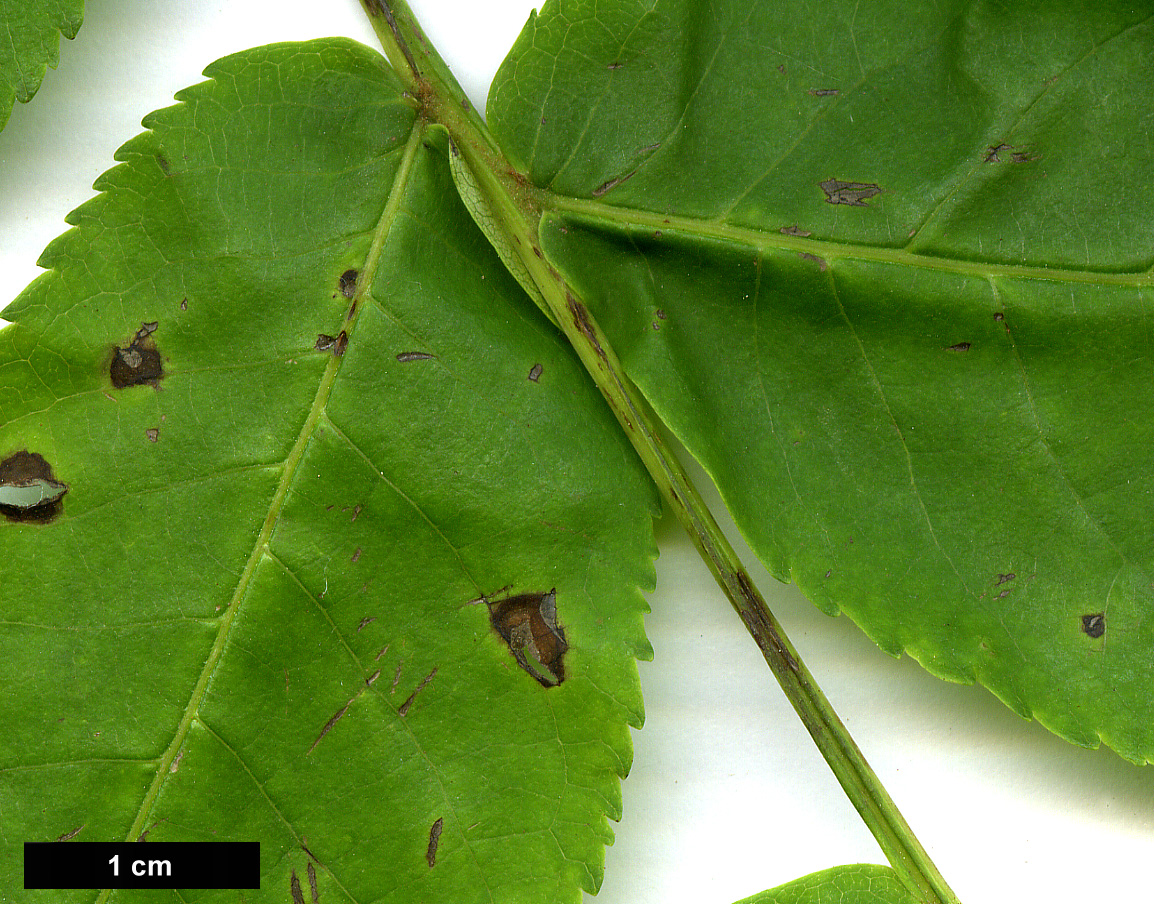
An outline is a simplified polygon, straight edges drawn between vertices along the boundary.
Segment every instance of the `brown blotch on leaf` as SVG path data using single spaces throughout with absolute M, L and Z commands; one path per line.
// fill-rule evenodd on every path
M 564 656 L 569 648 L 564 631 L 557 619 L 556 589 L 550 591 L 520 594 L 498 601 L 487 600 L 492 627 L 504 641 L 520 666 L 544 687 L 554 687 L 565 681 Z
M 528 376 L 528 380 L 535 383 L 538 382 L 543 370 L 541 363 L 535 363 L 531 369 Z
M 339 290 L 344 297 L 351 299 L 355 295 L 356 291 L 359 274 L 356 269 L 347 269 L 339 278 Z
M 159 436 L 159 428 L 147 428 L 145 432 L 146 437 L 149 441 L 154 443 L 158 442 Z
M 780 228 L 779 231 L 782 234 L 799 237 L 808 237 L 813 234 L 809 231 L 804 230 L 795 224 L 790 226 Z
M 439 842 L 443 827 L 443 818 L 439 817 L 432 825 L 429 832 L 429 838 L 426 856 L 426 860 L 430 868 L 434 867 L 436 862 L 436 858 Z
M 1016 573 L 1009 573 L 1003 574 L 999 573 L 995 586 L 1010 582 L 1016 578 Z
M 125 346 L 114 346 L 109 372 L 113 388 L 120 389 L 140 385 L 149 385 L 156 388 L 164 375 L 160 354 L 152 337 L 158 326 L 157 321 L 143 323 Z
M 959 352 L 963 352 L 969 350 L 971 347 L 971 343 L 967 342 L 959 342 L 947 348 L 948 351 Z
M 314 345 L 314 349 L 318 351 L 328 351 L 332 349 L 336 341 L 335 337 L 324 333 L 316 335 L 318 336 Z
M 348 335 L 343 329 L 336 337 L 332 351 L 335 357 L 342 357 L 347 349 L 348 343 Z
M 1090 637 L 1096 639 L 1100 638 L 1105 635 L 1106 627 L 1104 613 L 1092 613 L 1081 616 L 1082 624 L 1082 631 Z
M 0 461 L 0 499 L 6 499 L 8 504 L 0 503 L 0 513 L 11 522 L 44 524 L 53 522 L 62 512 L 62 501 L 69 488 L 67 484 L 57 480 L 50 465 L 41 454 L 20 450 Z
M 825 192 L 827 203 L 851 206 L 866 207 L 865 200 L 875 196 L 883 191 L 879 185 L 871 183 L 847 182 L 831 178 L 819 183 L 819 187 Z
M 828 266 L 826 261 L 822 258 L 813 254 L 805 252 L 798 252 L 801 258 L 818 264 L 821 271 L 826 271 Z

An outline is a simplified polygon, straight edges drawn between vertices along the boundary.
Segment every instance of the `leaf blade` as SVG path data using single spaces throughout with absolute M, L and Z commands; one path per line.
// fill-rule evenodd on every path
M 1104 218 L 1105 185 L 1138 187 L 1136 170 L 1098 140 L 1116 120 L 1118 141 L 1146 155 L 1121 106 L 1072 103 L 1105 79 L 1128 85 L 1150 41 L 1150 20 L 1118 8 L 1086 33 L 1072 9 L 1052 18 L 1045 46 L 1016 57 L 997 43 L 999 29 L 1037 24 L 1029 7 L 1001 16 L 950 5 L 924 11 L 914 23 L 879 6 L 857 23 L 850 4 L 836 5 L 810 23 L 778 6 L 683 3 L 652 10 L 638 4 L 594 12 L 591 5 L 551 6 L 530 22 L 494 86 L 489 114 L 498 138 L 543 189 L 542 244 L 553 263 L 578 287 L 649 402 L 714 478 L 749 543 L 779 578 L 792 579 L 827 612 L 846 611 L 890 653 L 909 652 L 942 678 L 985 683 L 1012 708 L 1081 745 L 1105 742 L 1133 761 L 1151 758 L 1149 695 L 1135 676 L 1149 642 L 1150 560 L 1144 529 L 1148 482 L 1132 449 L 1154 442 L 1142 420 L 1151 352 L 1142 321 L 1151 299 L 1149 223 L 1132 209 Z M 1053 223 L 1079 223 L 1078 241 Z M 1105 406 L 1096 401 L 1095 385 L 1111 386 Z M 802 86 L 798 70 L 829 81 Z M 1095 173 L 1079 183 L 1078 170 L 1091 159 Z M 1020 198 L 1030 215 L 1004 214 Z
M 6 744 L 4 764 L 19 776 L 4 807 L 11 837 L 102 837 L 259 838 L 267 843 L 263 879 L 283 891 L 315 861 L 322 887 L 362 897 L 406 899 L 415 884 L 459 900 L 550 895 L 569 900 L 596 884 L 631 754 L 628 727 L 643 718 L 633 656 L 646 654 L 639 587 L 652 584 L 651 489 L 578 366 L 492 255 L 453 196 L 444 143 L 423 131 L 382 58 L 351 42 L 335 39 L 251 50 L 209 66 L 210 81 L 181 93 L 182 105 L 148 117 L 151 131 L 125 145 L 99 196 L 69 218 L 78 228 L 51 245 L 41 260 L 54 268 L 6 311 L 11 349 L 2 444 L 39 447 L 69 483 L 61 517 L 50 525 L 3 525 L 23 552 L 4 564 L 5 647 L 27 676 L 0 712 L 9 727 L 43 711 L 42 750 Z M 556 619 L 569 639 L 562 686 L 541 688 L 492 630 L 483 595 L 557 587 Z M 164 370 L 156 385 L 109 386 L 109 358 L 154 340 Z M 57 577 L 38 594 L 14 595 L 30 567 Z M 503 839 L 518 819 L 537 829 L 522 844 Z M 49 781 L 59 782 L 53 806 L 30 809 Z M 629 501 L 606 521 L 607 500 Z M 60 664 L 62 687 L 45 663 Z

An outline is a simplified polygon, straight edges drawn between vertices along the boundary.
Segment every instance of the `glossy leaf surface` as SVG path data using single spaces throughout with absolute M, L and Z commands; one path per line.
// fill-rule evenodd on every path
M 315 874 L 320 900 L 573 901 L 597 885 L 631 756 L 629 729 L 643 719 L 634 656 L 647 656 L 639 588 L 651 585 L 653 490 L 575 357 L 504 269 L 455 196 L 443 137 L 417 117 L 383 58 L 352 41 L 334 39 L 256 49 L 216 62 L 176 106 L 153 114 L 96 186 L 103 193 L 69 216 L 74 227 L 44 252 L 45 274 L 5 311 L 0 378 L 0 454 L 19 463 L 35 453 L 52 468 L 37 486 L 68 488 L 31 517 L 4 510 L 0 645 L 7 666 L 0 682 L 0 819 L 4 841 L 0 899 L 93 901 L 95 893 L 18 892 L 21 840 L 261 840 L 262 900 L 286 901 Z M 184 892 L 179 900 L 237 900 L 235 892 Z
M 903 887 L 890 867 L 865 864 L 852 864 L 824 870 L 742 900 L 737 904 L 916 904 L 916 899 Z
M 1149 97 L 1154 17 L 1133 5 L 939 4 L 910 11 L 908 4 L 554 3 L 531 21 L 493 84 L 489 121 L 512 159 L 543 189 L 542 241 L 552 259 L 577 285 L 658 413 L 714 477 L 743 532 L 776 576 L 795 581 L 823 610 L 848 612 L 886 651 L 907 651 L 942 678 L 985 683 L 1013 709 L 1081 745 L 1107 744 L 1134 761 L 1153 758 L 1154 545 L 1149 540 L 1154 352 L 1150 330 L 1154 228 L 1142 198 L 1154 163 L 1152 107 L 1130 100 Z
M 78 33 L 83 15 L 83 0 L 0 0 L 0 130 L 5 125 L 11 113 L 14 101 L 27 102 L 35 95 L 48 67 L 55 68 L 59 60 L 59 36 L 71 39 Z

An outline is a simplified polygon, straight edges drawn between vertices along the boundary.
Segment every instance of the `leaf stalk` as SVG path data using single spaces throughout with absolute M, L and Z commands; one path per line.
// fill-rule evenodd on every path
M 404 0 L 361 0 L 387 55 L 428 121 L 447 129 L 451 152 L 470 173 L 470 191 L 484 196 L 479 200 L 462 194 L 475 218 L 482 202 L 481 216 L 493 218 L 506 234 L 555 323 L 562 329 L 608 402 L 665 499 L 687 532 L 747 629 L 818 748 L 903 883 L 925 904 L 960 904 L 797 653 L 682 466 L 661 435 L 605 336 L 579 295 L 545 257 L 538 240 L 538 225 L 544 204 L 542 194 L 507 162 L 476 110 L 424 35 Z

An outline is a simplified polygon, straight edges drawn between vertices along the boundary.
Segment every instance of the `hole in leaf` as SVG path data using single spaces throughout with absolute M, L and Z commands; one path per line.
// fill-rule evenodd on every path
M 10 455 L 0 463 L 0 511 L 9 521 L 25 523 L 49 523 L 58 517 L 62 509 L 62 498 L 69 489 L 68 485 L 56 480 L 50 465 L 40 454 L 21 450 Z
M 114 347 L 110 368 L 110 378 L 114 388 L 121 389 L 138 385 L 149 385 L 156 388 L 164 375 L 160 354 L 152 337 L 158 326 L 157 321 L 142 324 L 127 345 Z

